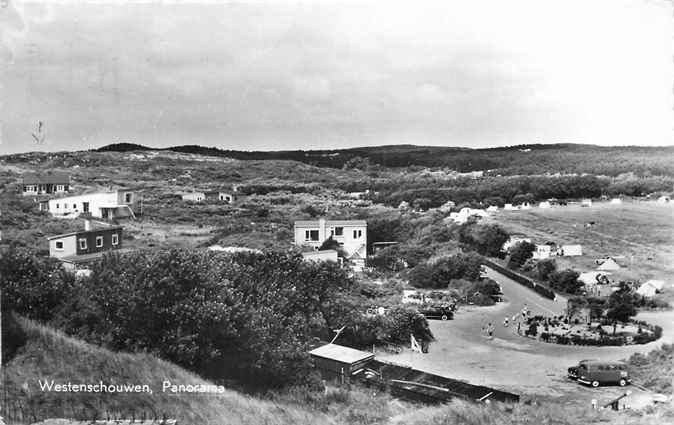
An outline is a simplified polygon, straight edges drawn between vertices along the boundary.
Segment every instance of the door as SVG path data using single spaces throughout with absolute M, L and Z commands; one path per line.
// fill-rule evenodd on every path
M 88 213 L 89 211 L 89 202 L 83 202 L 83 212 Z

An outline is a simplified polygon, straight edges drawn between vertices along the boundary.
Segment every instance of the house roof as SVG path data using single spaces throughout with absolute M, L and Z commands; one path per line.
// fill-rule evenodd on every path
M 326 226 L 367 226 L 367 222 L 364 220 L 326 220 L 325 222 Z M 295 227 L 315 227 L 319 226 L 319 220 L 301 220 L 299 221 L 295 221 L 294 224 Z
M 59 172 L 48 172 L 46 173 L 29 173 L 22 176 L 23 184 L 62 184 L 64 183 L 69 184 L 70 180 L 70 176 L 68 174 Z
M 374 358 L 374 354 L 335 344 L 327 344 L 308 352 L 313 356 L 314 356 L 337 361 L 343 363 L 351 364 L 363 360 Z
M 57 239 L 77 235 L 85 234 L 90 233 L 95 233 L 104 230 L 121 230 L 124 228 L 121 226 L 112 226 L 110 227 L 105 227 L 97 228 L 89 230 L 84 230 L 73 232 L 62 234 L 47 237 L 47 240 Z

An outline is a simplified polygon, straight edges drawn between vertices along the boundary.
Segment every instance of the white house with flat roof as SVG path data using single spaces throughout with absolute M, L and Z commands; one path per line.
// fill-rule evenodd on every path
M 132 208 L 136 201 L 136 195 L 134 191 L 121 189 L 112 191 L 90 193 L 79 195 L 51 199 L 46 203 L 41 204 L 41 209 L 47 209 L 54 217 L 77 216 L 81 214 L 88 214 L 95 218 L 112 219 L 127 217 L 135 217 Z
M 344 252 L 349 260 L 353 262 L 355 267 L 362 269 L 364 266 L 366 255 L 367 233 L 367 224 L 365 220 L 332 220 L 318 219 L 320 220 L 302 221 L 296 221 L 294 224 L 294 244 L 300 246 L 309 246 L 317 250 L 330 237 L 337 242 L 339 246 Z

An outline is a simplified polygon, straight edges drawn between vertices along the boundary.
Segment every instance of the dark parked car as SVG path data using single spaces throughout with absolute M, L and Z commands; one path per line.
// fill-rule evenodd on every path
M 419 309 L 420 313 L 424 315 L 428 319 L 435 319 L 446 320 L 453 319 L 454 309 L 454 304 L 445 303 L 443 304 L 437 304 L 424 306 Z
M 568 377 L 581 383 L 597 387 L 602 384 L 616 384 L 624 386 L 631 382 L 626 365 L 620 362 L 611 362 L 596 360 L 581 360 L 578 365 L 568 368 Z

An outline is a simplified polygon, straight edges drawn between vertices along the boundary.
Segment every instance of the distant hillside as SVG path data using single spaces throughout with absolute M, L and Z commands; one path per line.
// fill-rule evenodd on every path
M 614 176 L 631 172 L 640 175 L 674 175 L 674 146 L 664 147 L 606 147 L 574 144 L 524 145 L 484 149 L 471 149 L 467 148 L 405 145 L 379 146 L 332 150 L 251 151 L 224 150 L 219 148 L 188 145 L 159 149 L 128 143 L 119 143 L 105 146 L 96 150 L 103 152 L 121 152 L 151 150 L 165 150 L 177 152 L 226 157 L 243 160 L 268 160 L 272 159 L 293 160 L 321 167 L 341 168 L 350 160 L 357 157 L 368 159 L 370 163 L 388 167 L 400 167 L 415 166 L 448 168 L 463 172 L 490 170 L 495 174 L 509 175 L 520 174 L 571 173 L 585 173 Z

